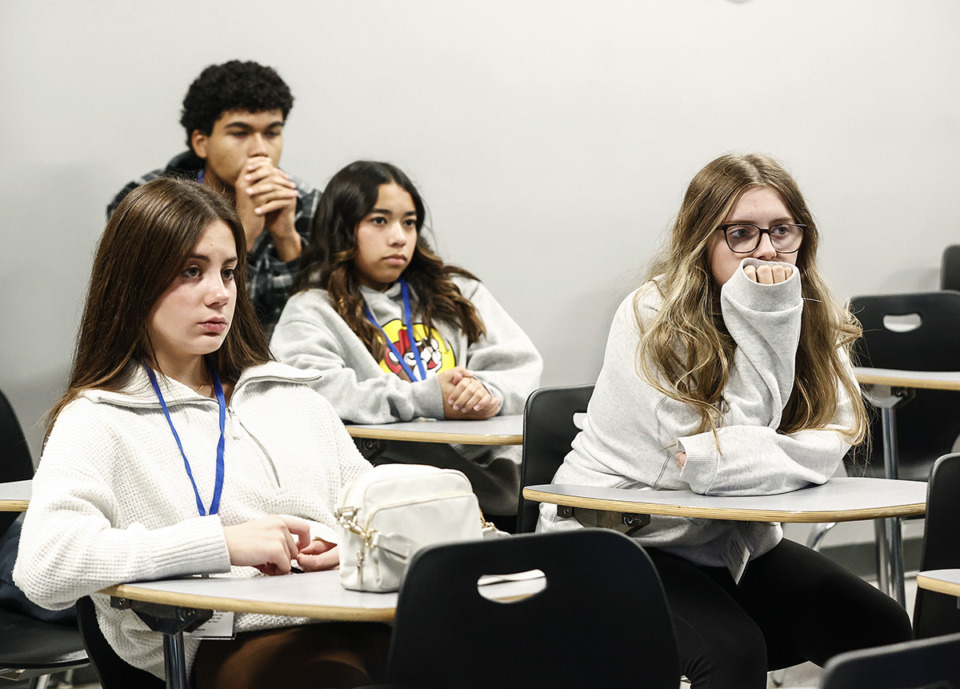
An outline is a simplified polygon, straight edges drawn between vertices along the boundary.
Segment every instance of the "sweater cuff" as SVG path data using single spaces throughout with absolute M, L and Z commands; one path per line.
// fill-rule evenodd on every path
M 444 408 L 440 383 L 437 376 L 429 376 L 426 380 L 410 383 L 411 386 L 415 415 L 427 418 L 444 419 Z
M 799 272 L 796 266 L 792 266 L 791 274 L 784 282 L 771 285 L 760 284 L 747 277 L 743 270 L 744 266 L 778 265 L 778 262 L 770 262 L 752 258 L 746 258 L 741 263 L 731 279 L 721 288 L 721 296 L 752 311 L 782 311 L 785 305 L 799 304 L 801 300 L 801 286 Z
M 211 516 L 193 518 L 169 527 L 146 532 L 146 547 L 152 555 L 154 571 L 152 577 L 162 578 L 182 575 L 186 572 L 200 574 L 228 572 L 230 568 L 230 559 L 220 517 L 212 514 Z
M 707 494 L 714 482 L 719 468 L 719 455 L 714 435 L 711 431 L 691 436 L 680 438 L 678 444 L 680 451 L 686 452 L 686 460 L 680 471 L 680 478 L 688 484 L 693 492 L 700 494 Z

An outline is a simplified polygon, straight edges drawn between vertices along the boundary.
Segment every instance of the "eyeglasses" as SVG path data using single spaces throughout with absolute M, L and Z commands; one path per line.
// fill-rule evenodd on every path
M 777 253 L 794 253 L 799 250 L 806 226 L 801 224 L 780 224 L 768 229 L 761 228 L 751 224 L 740 223 L 722 225 L 716 229 L 724 232 L 726 243 L 730 250 L 736 253 L 753 253 L 759 246 L 763 233 L 768 234 L 772 245 Z

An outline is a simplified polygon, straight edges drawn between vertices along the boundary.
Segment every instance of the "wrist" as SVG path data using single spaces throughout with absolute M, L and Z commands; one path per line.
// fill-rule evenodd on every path
M 294 260 L 300 257 L 302 250 L 302 243 L 300 235 L 294 230 L 291 234 L 274 232 L 272 227 L 270 230 L 275 244 L 277 254 L 281 261 L 286 262 Z

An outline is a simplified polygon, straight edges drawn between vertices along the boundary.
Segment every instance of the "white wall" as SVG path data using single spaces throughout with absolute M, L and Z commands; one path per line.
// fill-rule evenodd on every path
M 0 238 L 0 383 L 25 423 L 35 455 L 42 435 L 40 420 L 64 385 L 93 249 L 104 224 L 104 205 L 126 181 L 165 162 L 184 147 L 178 108 L 188 85 L 205 65 L 238 57 L 276 66 L 297 97 L 286 134 L 285 168 L 319 186 L 354 158 L 394 161 L 414 177 L 427 201 L 441 254 L 479 274 L 536 342 L 546 360 L 545 384 L 588 383 L 598 374 L 609 317 L 654 252 L 691 176 L 711 158 L 728 151 L 764 151 L 782 159 L 796 175 L 824 231 L 822 264 L 840 294 L 936 289 L 940 251 L 957 239 L 955 162 L 960 144 L 960 5 L 952 0 L 750 0 L 469 1 L 417 0 L 330 2 L 298 0 L 264 2 L 0 0 Z

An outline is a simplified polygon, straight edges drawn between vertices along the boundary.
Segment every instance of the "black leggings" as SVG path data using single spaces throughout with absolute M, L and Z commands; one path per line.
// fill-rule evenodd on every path
M 785 539 L 770 551 L 750 562 L 738 587 L 725 567 L 704 567 L 655 549 L 647 549 L 659 573 L 672 613 L 681 668 L 694 689 L 764 689 L 767 672 L 809 660 L 821 666 L 832 656 L 845 651 L 910 640 L 912 633 L 908 615 L 896 601 L 816 551 Z

